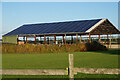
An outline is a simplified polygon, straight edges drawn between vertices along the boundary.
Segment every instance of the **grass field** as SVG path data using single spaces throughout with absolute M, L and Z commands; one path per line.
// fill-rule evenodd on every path
M 55 53 L 57 54 L 53 53 L 39 54 L 28 54 L 22 53 L 24 54 L 3 54 L 2 57 L 2 68 L 5 69 L 44 69 L 42 68 L 47 69 L 64 69 L 68 67 L 68 54 L 70 53 Z M 89 68 L 118 68 L 118 57 L 119 55 L 115 53 L 120 53 L 120 50 L 108 50 L 110 51 L 92 52 L 72 52 L 74 55 L 74 67 Z
M 64 68 L 68 67 L 68 55 L 69 53 L 56 53 L 36 54 L 28 54 L 22 53 L 24 54 L 3 54 L 2 57 L 2 68 L 5 69 L 44 69 L 66 69 Z M 74 52 L 74 65 L 75 67 L 88 68 L 118 68 L 118 53 L 120 53 L 120 50 L 108 50 L 110 51 L 93 52 Z M 69 80 L 69 76 L 65 75 L 67 76 L 50 76 L 34 75 L 35 76 L 31 75 L 27 76 L 23 75 L 2 75 L 3 78 L 22 78 L 22 79 L 19 80 L 24 80 L 23 78 L 48 78 L 48 80 L 51 78 L 53 79 L 51 80 L 61 80 L 61 78 L 65 78 L 65 80 Z M 75 75 L 75 78 L 100 78 L 98 79 L 102 80 L 101 78 L 118 78 L 118 75 L 112 74 L 113 75 L 101 74 L 89 74 L 77 73 L 79 74 Z M 80 79 L 76 79 L 74 80 L 78 80 Z M 44 80 L 46 79 L 42 79 Z

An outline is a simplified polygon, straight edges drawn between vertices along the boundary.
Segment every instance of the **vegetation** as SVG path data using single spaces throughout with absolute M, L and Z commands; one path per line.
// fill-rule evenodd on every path
M 90 43 L 86 43 L 86 47 L 88 51 L 103 51 L 107 50 L 106 46 L 103 45 L 96 41 L 94 41 Z
M 120 51 L 120 50 L 109 50 L 107 51 L 88 52 L 72 52 L 64 53 L 60 53 L 52 54 L 54 53 L 38 54 L 24 54 L 26 53 L 20 54 L 3 54 L 2 57 L 2 64 L 3 62 L 2 67 L 4 69 L 44 69 L 42 68 L 47 69 L 66 69 L 68 66 L 68 55 L 69 53 L 73 53 L 74 55 L 74 67 L 89 68 L 118 68 L 118 56 L 120 56 L 116 54 L 116 51 Z
M 67 75 L 2 75 L 3 78 L 69 78 L 69 76 Z
M 44 69 L 66 69 L 68 66 L 68 55 L 69 53 L 73 53 L 74 55 L 74 67 L 89 68 L 118 68 L 118 58 L 120 51 L 120 50 L 116 49 L 117 50 L 100 51 L 92 52 L 91 51 L 87 52 L 69 52 L 61 53 L 56 52 L 56 54 L 51 53 L 41 54 L 36 54 L 24 53 L 18 54 L 10 53 L 12 54 L 6 53 L 7 54 L 2 54 L 2 68 L 5 69 Z M 62 80 L 68 80 L 69 76 L 67 75 L 58 75 L 60 76 L 54 75 L 49 75 L 45 76 L 41 75 L 8 75 L 2 75 L 3 79 L 4 80 L 4 78 L 20 78 L 20 80 L 25 80 L 31 78 L 41 78 L 41 80 L 49 80 L 51 78 L 53 80 L 61 80 L 62 77 Z M 92 79 L 93 77 L 93 80 L 101 80 L 105 78 L 108 78 L 112 80 L 118 80 L 118 76 L 120 75 L 112 74 L 89 74 L 77 73 L 79 74 L 75 75 L 75 80 L 85 79 L 87 80 L 91 78 Z M 19 80 L 17 79 L 12 79 L 15 80 Z
M 118 55 L 113 55 L 105 53 L 99 52 L 86 52 L 88 53 L 85 52 L 81 54 L 78 52 L 77 51 L 74 55 L 74 63 L 75 67 L 88 68 L 118 68 Z
M 55 53 L 70 52 L 75 52 L 82 51 L 86 51 L 86 47 L 84 43 L 82 43 L 78 45 L 74 44 L 70 45 L 44 45 L 36 44 L 38 45 L 30 44 L 22 45 L 8 44 L 3 44 L 2 47 L 2 52 L 5 53 Z
M 75 75 L 75 78 L 115 78 L 119 78 L 119 75 L 115 74 L 90 74 L 78 73 L 79 74 Z M 101 79 L 101 80 L 102 80 L 103 79 Z
M 5 53 L 57 53 L 72 52 L 77 52 L 92 51 L 97 51 L 101 50 L 102 51 L 107 50 L 107 48 L 99 43 L 94 41 L 91 43 L 82 43 L 78 44 L 64 45 L 49 45 L 35 44 L 37 45 L 33 44 L 28 44 L 22 45 L 8 44 L 3 44 L 2 47 L 2 52 Z

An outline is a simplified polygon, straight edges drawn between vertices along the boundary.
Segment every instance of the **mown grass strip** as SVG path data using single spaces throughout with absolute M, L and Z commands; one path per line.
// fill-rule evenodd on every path
M 2 68 L 5 69 L 65 69 L 67 68 L 69 64 L 68 63 L 68 54 L 70 53 L 55 53 L 51 54 L 53 53 L 39 54 L 26 54 L 22 53 L 24 54 L 3 54 L 2 57 Z M 115 52 L 116 54 L 116 50 L 111 54 L 108 54 L 108 52 L 105 53 L 101 52 L 70 52 L 74 54 L 74 67 L 87 68 L 118 68 L 118 56 L 120 56 L 113 53 Z

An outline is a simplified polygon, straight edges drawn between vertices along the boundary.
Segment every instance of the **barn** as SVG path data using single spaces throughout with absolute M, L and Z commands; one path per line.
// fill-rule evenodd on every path
M 62 44 L 64 44 L 71 43 L 68 41 L 73 41 L 75 39 L 75 43 L 78 44 L 76 43 L 82 42 L 82 37 L 83 35 L 87 35 L 88 37 L 88 41 L 91 42 L 92 38 L 91 39 L 91 35 L 98 35 L 99 40 L 100 42 L 101 35 L 107 35 L 107 40 L 110 41 L 111 39 L 111 35 L 116 34 L 120 34 L 120 31 L 107 19 L 92 19 L 90 20 L 82 20 L 72 21 L 60 22 L 46 23 L 30 24 L 26 24 L 19 27 L 10 32 L 6 33 L 8 34 L 3 35 L 3 43 L 7 43 L 20 44 L 27 44 L 29 43 L 28 38 L 32 37 L 33 39 L 34 37 L 34 44 L 39 44 L 37 43 L 44 44 L 50 44 L 50 38 L 51 36 L 55 38 L 52 39 L 54 44 L 58 44 L 59 43 L 56 41 L 60 41 L 62 42 L 58 42 Z M 71 36 L 71 40 L 67 40 L 67 36 Z M 24 40 L 19 40 L 20 38 L 21 36 L 23 39 Z M 58 36 L 61 39 L 57 40 L 57 39 Z M 73 36 L 75 36 L 75 38 L 72 37 Z M 40 40 L 37 39 L 40 38 Z M 42 43 L 41 41 L 42 39 Z

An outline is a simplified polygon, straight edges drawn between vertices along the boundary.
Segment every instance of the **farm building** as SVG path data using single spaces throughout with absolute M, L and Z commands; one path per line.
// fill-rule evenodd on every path
M 72 21 L 60 22 L 48 23 L 32 24 L 27 24 L 23 25 L 12 31 L 7 33 L 8 34 L 3 35 L 3 43 L 7 43 L 22 44 L 26 44 L 31 42 L 27 40 L 29 39 L 28 38 L 32 37 L 33 38 L 34 36 L 34 44 L 50 44 L 52 40 L 53 41 L 52 44 L 56 44 L 60 43 L 62 44 L 66 44 L 70 43 L 75 40 L 75 43 L 82 42 L 82 36 L 84 35 L 88 35 L 88 41 L 91 42 L 92 38 L 91 39 L 91 35 L 98 35 L 98 39 L 100 42 L 101 38 L 101 35 L 107 35 L 107 40 L 110 41 L 111 39 L 111 35 L 114 34 L 120 34 L 120 31 L 107 19 L 93 19 L 91 20 L 86 20 Z M 67 40 L 68 35 L 69 36 L 71 36 L 70 40 Z M 61 39 L 57 40 L 57 37 L 61 37 Z M 22 37 L 24 39 L 20 40 L 18 40 Z M 50 39 L 50 37 L 53 37 L 53 39 Z M 71 37 L 74 36 L 75 36 L 75 38 Z

